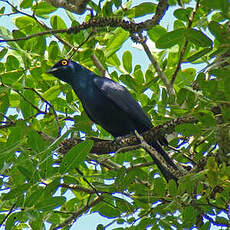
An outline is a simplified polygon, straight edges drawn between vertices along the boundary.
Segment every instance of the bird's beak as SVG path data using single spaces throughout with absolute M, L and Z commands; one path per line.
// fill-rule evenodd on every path
M 52 74 L 58 70 L 58 68 L 52 68 L 48 70 L 47 69 L 46 73 L 51 74 Z

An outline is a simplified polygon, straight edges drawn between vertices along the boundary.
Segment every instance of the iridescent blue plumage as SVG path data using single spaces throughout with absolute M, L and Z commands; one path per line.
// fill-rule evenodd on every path
M 133 134 L 136 129 L 140 133 L 142 133 L 153 127 L 150 120 L 141 107 L 133 98 L 126 88 L 108 78 L 100 77 L 72 60 L 67 60 L 63 59 L 54 65 L 48 72 L 63 81 L 69 83 L 82 103 L 84 109 L 90 119 L 101 126 L 115 137 L 124 136 L 129 134 Z M 150 143 L 164 158 L 170 165 L 176 169 L 175 165 L 161 146 L 160 143 L 167 144 L 167 140 L 164 138 L 157 142 Z M 164 169 L 158 160 L 154 159 L 159 168 L 167 180 L 170 179 L 176 179 L 171 173 Z

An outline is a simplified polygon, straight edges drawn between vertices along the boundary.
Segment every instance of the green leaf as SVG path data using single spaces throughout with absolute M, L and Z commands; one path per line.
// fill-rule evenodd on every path
M 165 196 L 166 188 L 165 184 L 162 178 L 155 178 L 154 183 L 154 192 L 156 192 L 157 196 L 161 196 L 159 197 L 163 196 L 161 197 Z
M 227 99 L 230 100 L 230 93 L 229 95 L 230 89 L 230 80 L 228 76 L 230 75 L 226 75 L 225 75 L 223 83 L 224 83 L 224 92 L 226 96 Z M 229 69 L 228 71 L 228 74 L 230 73 Z
M 105 3 L 102 8 L 102 13 L 103 17 L 109 17 L 112 13 L 112 5 L 113 5 L 112 1 L 105 1 Z
M 18 165 L 20 166 L 17 166 L 18 170 L 24 175 L 26 179 L 30 181 L 31 179 L 32 174 L 31 171 L 30 171 L 26 168 L 22 166 Z
M 121 64 L 119 59 L 115 53 L 106 59 L 107 64 L 115 67 L 116 67 L 118 70 Z
M 28 49 L 31 48 L 29 49 L 33 49 L 30 51 L 34 53 L 34 55 L 37 54 L 41 56 L 44 56 L 47 48 L 46 41 L 45 37 L 43 36 L 40 37 L 35 38 L 37 39 L 34 38 L 33 40 L 31 39 L 30 41 L 33 42 L 33 45 L 30 45 L 30 43 L 27 45 L 27 43 L 25 45 L 25 47 L 28 46 Z M 28 42 L 27 40 L 26 43 L 27 42 Z
M 156 4 L 149 2 L 144 2 L 146 3 L 142 3 L 126 11 L 126 13 L 125 13 L 127 17 L 131 19 L 132 18 L 142 17 L 143 16 L 149 14 L 153 14 L 155 12 L 156 8 Z
M 208 26 L 208 27 L 210 31 L 215 37 L 218 41 L 222 43 L 224 42 L 229 43 L 229 32 L 225 29 L 223 25 L 221 25 L 218 23 L 214 21 L 211 21 Z
M 34 95 L 32 91 L 25 91 L 23 94 L 25 98 L 27 98 L 28 102 L 29 100 L 30 102 L 29 104 L 24 98 L 20 98 L 20 102 L 21 110 L 23 114 L 24 119 L 25 118 L 28 118 L 34 115 L 36 111 L 32 106 L 30 103 L 34 104 Z
M 112 204 L 111 205 L 107 203 L 103 202 L 100 203 L 96 205 L 96 206 L 92 208 L 92 212 L 98 212 L 103 216 L 107 217 L 108 218 L 118 217 L 120 214 L 120 213 L 119 209 Z M 109 202 L 108 200 L 107 202 Z
M 2 26 L 0 26 L 0 34 L 1 36 L 0 37 L 4 39 L 10 39 L 11 37 L 11 32 L 9 30 Z
M 49 59 L 51 60 L 55 60 L 59 57 L 57 56 L 61 56 L 60 49 L 56 41 L 51 41 L 48 48 Z
M 35 205 L 35 204 L 39 202 L 39 201 L 42 197 L 42 196 L 44 189 L 40 187 L 38 187 L 31 193 L 27 193 L 25 200 L 24 207 L 31 207 Z
M 53 6 L 45 1 L 41 1 L 38 3 L 34 4 L 34 6 L 32 8 L 33 12 L 34 11 L 36 15 L 40 16 L 44 16 L 53 12 L 54 12 L 57 8 Z
M 221 225 L 227 225 L 225 226 L 229 225 L 229 218 L 221 217 L 222 216 L 217 216 L 216 219 L 217 222 L 221 224 L 219 225 L 223 224 Z
M 71 21 L 72 22 L 76 21 L 76 20 L 73 13 L 67 10 L 66 13 L 67 15 Z
M 7 154 L 11 152 L 11 153 L 20 146 L 20 145 L 23 141 L 22 136 L 22 132 L 21 128 L 17 127 L 13 128 L 12 129 L 10 135 L 9 135 L 6 143 L 4 144 L 2 149 L 1 150 L 1 155 L 3 155 Z
M 50 88 L 44 92 L 43 96 L 46 100 L 51 101 L 56 99 L 60 93 L 60 87 L 61 86 L 57 85 L 55 86 L 54 86 Z
M 178 125 L 175 130 L 176 130 L 176 132 L 180 133 L 185 136 L 188 136 L 197 135 L 201 132 L 200 128 L 196 125 L 192 124 L 180 124 L 182 125 Z
M 100 225 L 97 225 L 96 230 L 105 230 L 105 228 L 102 224 L 98 224 Z
M 199 112 L 195 114 L 195 115 L 199 121 L 203 123 L 205 126 L 211 128 L 209 127 L 214 127 L 216 125 L 216 121 L 212 112 L 207 110 L 200 110 Z
M 141 92 L 142 88 L 140 87 L 144 82 L 145 81 L 143 71 L 142 73 L 141 67 L 140 65 L 136 65 L 134 69 L 133 75 L 135 79 L 135 83 L 136 83 L 140 86 L 137 88 L 139 88 Z
M 0 14 L 4 14 L 6 8 L 5 7 L 1 7 L 0 10 Z
M 223 0 L 213 1 L 207 0 L 203 0 L 202 3 L 202 5 L 211 9 L 214 9 L 221 10 L 225 13 L 227 14 L 229 10 L 229 1 Z
M 137 85 L 133 78 L 129 75 L 120 75 L 120 78 L 119 78 L 125 85 L 134 90 L 137 90 Z
M 110 38 L 106 47 L 105 52 L 105 57 L 109 57 L 115 53 L 115 52 L 121 48 L 122 44 L 126 41 L 129 36 L 129 32 L 128 32 L 121 28 L 117 28 L 113 33 L 113 34 Z
M 8 193 L 4 193 L 2 197 L 2 199 L 3 201 L 13 199 L 20 196 L 25 192 L 23 191 L 27 191 L 29 189 L 30 185 L 31 184 L 22 184 L 14 188 L 11 188 L 9 192 Z
M 66 200 L 67 199 L 63 196 L 57 196 L 53 197 L 50 197 L 46 199 L 42 200 L 42 201 L 35 205 L 36 208 L 43 211 L 47 211 L 52 210 L 64 204 Z
M 62 18 L 56 15 L 55 15 L 51 17 L 50 22 L 51 25 L 53 29 L 65 29 L 67 28 L 65 23 L 62 19 Z
M 174 16 L 180 20 L 187 22 L 188 22 L 191 12 L 187 9 L 180 8 L 178 9 L 177 9 L 173 12 Z
M 132 71 L 132 56 L 131 52 L 127 50 L 127 51 L 124 52 L 122 58 L 123 65 L 125 70 L 129 73 L 133 72 Z
M 200 230 L 210 230 L 211 228 L 211 223 L 209 222 L 207 222 L 203 224 L 202 225 L 200 228 Z
M 189 62 L 193 62 L 198 59 L 202 57 L 208 53 L 213 49 L 211 48 L 205 48 L 200 51 L 188 57 L 187 60 Z
M 159 25 L 154 26 L 152 29 L 151 29 L 147 31 L 148 35 L 152 41 L 156 42 L 158 39 L 166 33 L 167 33 L 167 30 L 163 27 Z
M 0 52 L 0 60 L 5 56 L 8 51 L 8 49 L 7 48 L 3 48 Z
M 15 56 L 10 55 L 7 57 L 6 64 L 6 68 L 9 72 L 9 70 L 13 70 L 18 69 L 20 64 L 18 60 Z
M 23 212 L 18 212 L 14 213 L 11 213 L 11 216 L 10 214 L 6 221 L 4 230 L 11 230 L 16 228 L 16 226 L 19 227 L 18 223 L 23 222 L 25 218 L 25 216 L 23 218 L 23 215 L 25 215 Z M 22 228 L 23 230 L 23 227 Z
M 14 30 L 12 33 L 12 34 L 15 39 L 26 37 L 26 34 L 20 30 Z M 25 45 L 26 41 L 21 40 L 23 41 L 18 41 L 17 43 L 23 50 L 24 47 L 24 43 Z M 27 42 L 29 42 L 28 40 Z
M 180 42 L 184 41 L 185 35 L 184 37 L 185 29 L 179 29 L 166 33 L 164 33 L 156 42 L 156 47 L 162 49 L 169 48 L 175 45 L 180 43 Z
M 20 3 L 20 7 L 23 9 L 25 9 L 31 7 L 32 5 L 33 0 L 24 0 Z
M 121 167 L 123 168 L 119 169 L 119 171 L 118 171 L 116 179 L 114 183 L 117 189 L 117 190 L 122 191 L 124 190 L 127 184 L 126 183 L 125 177 L 126 171 L 125 167 Z
M 44 150 L 45 146 L 45 142 L 44 141 L 41 137 L 36 131 L 32 130 L 28 133 L 28 143 L 31 149 L 37 153 L 38 153 Z
M 192 227 L 196 220 L 196 216 L 198 211 L 197 211 L 191 206 L 187 206 L 186 208 L 185 206 L 185 210 L 184 208 L 182 215 L 183 213 L 183 227 L 188 228 Z
M 168 184 L 168 186 L 169 192 L 172 197 L 175 197 L 177 194 L 177 185 L 175 181 L 174 180 L 170 180 Z
M 181 105 L 185 102 L 187 94 L 187 89 L 183 88 L 181 88 L 177 94 L 177 102 L 180 106 Z
M 199 30 L 189 28 L 185 31 L 185 35 L 188 40 L 194 44 L 199 47 L 211 47 L 212 45 L 212 40 L 205 35 L 205 34 L 200 31 L 197 31 Z
M 1 113 L 0 118 L 3 113 L 4 115 L 7 110 L 9 106 L 10 101 L 9 100 L 9 89 L 5 88 L 4 87 L 4 91 L 1 91 L 0 89 L 0 111 Z
M 24 30 L 24 32 L 29 34 L 33 32 L 32 31 L 35 21 L 31 18 L 27 16 L 20 16 L 22 17 L 17 17 L 15 20 L 15 24 L 19 29 L 20 30 L 23 32 Z
M 50 196 L 54 195 L 58 188 L 59 188 L 60 184 L 61 177 L 56 177 L 52 182 L 47 185 L 44 191 L 44 195 L 46 196 Z M 76 183 L 76 179 L 75 182 L 73 183 Z
M 93 145 L 93 141 L 89 140 L 86 140 L 74 146 L 69 152 L 65 154 L 63 159 L 60 165 L 60 173 L 62 173 L 62 174 L 69 171 L 70 170 L 77 167 L 85 160 L 86 156 L 90 151 Z

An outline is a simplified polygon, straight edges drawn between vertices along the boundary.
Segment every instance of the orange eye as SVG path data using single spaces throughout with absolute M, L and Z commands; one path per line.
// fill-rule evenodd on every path
M 61 63 L 63 66 L 67 65 L 68 63 L 68 61 L 66 60 L 62 60 Z

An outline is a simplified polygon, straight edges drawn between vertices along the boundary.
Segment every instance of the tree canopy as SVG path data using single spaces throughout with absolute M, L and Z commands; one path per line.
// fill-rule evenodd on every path
M 204 230 L 216 226 L 222 229 L 229 228 L 230 210 L 230 31 L 230 1 L 190 0 L 129 1 L 109 0 L 96 1 L 82 0 L 26 0 L 14 1 L 0 0 L 0 198 L 0 225 L 8 229 L 61 229 L 69 229 L 83 214 L 96 212 L 105 218 L 111 219 L 111 223 L 106 226 L 99 224 L 91 229 L 187 229 L 196 228 Z M 100 127 L 91 122 L 71 87 L 46 73 L 53 64 L 64 58 L 70 58 L 101 76 L 106 76 L 126 86 L 130 92 L 150 117 L 155 127 L 143 135 L 144 141 L 138 136 L 123 137 L 114 142 L 112 136 Z M 156 138 L 164 135 L 168 137 L 169 145 L 163 148 L 178 165 L 178 181 L 166 181 L 146 151 L 144 140 Z M 134 59 L 138 60 L 137 53 L 132 46 L 139 47 L 143 59 L 134 64 Z M 166 15 L 169 11 L 174 15 L 170 17 Z M 141 65 L 148 62 L 146 69 Z M 6 17 L 13 26 L 6 23 Z M 197 68 L 198 64 L 205 69 Z

